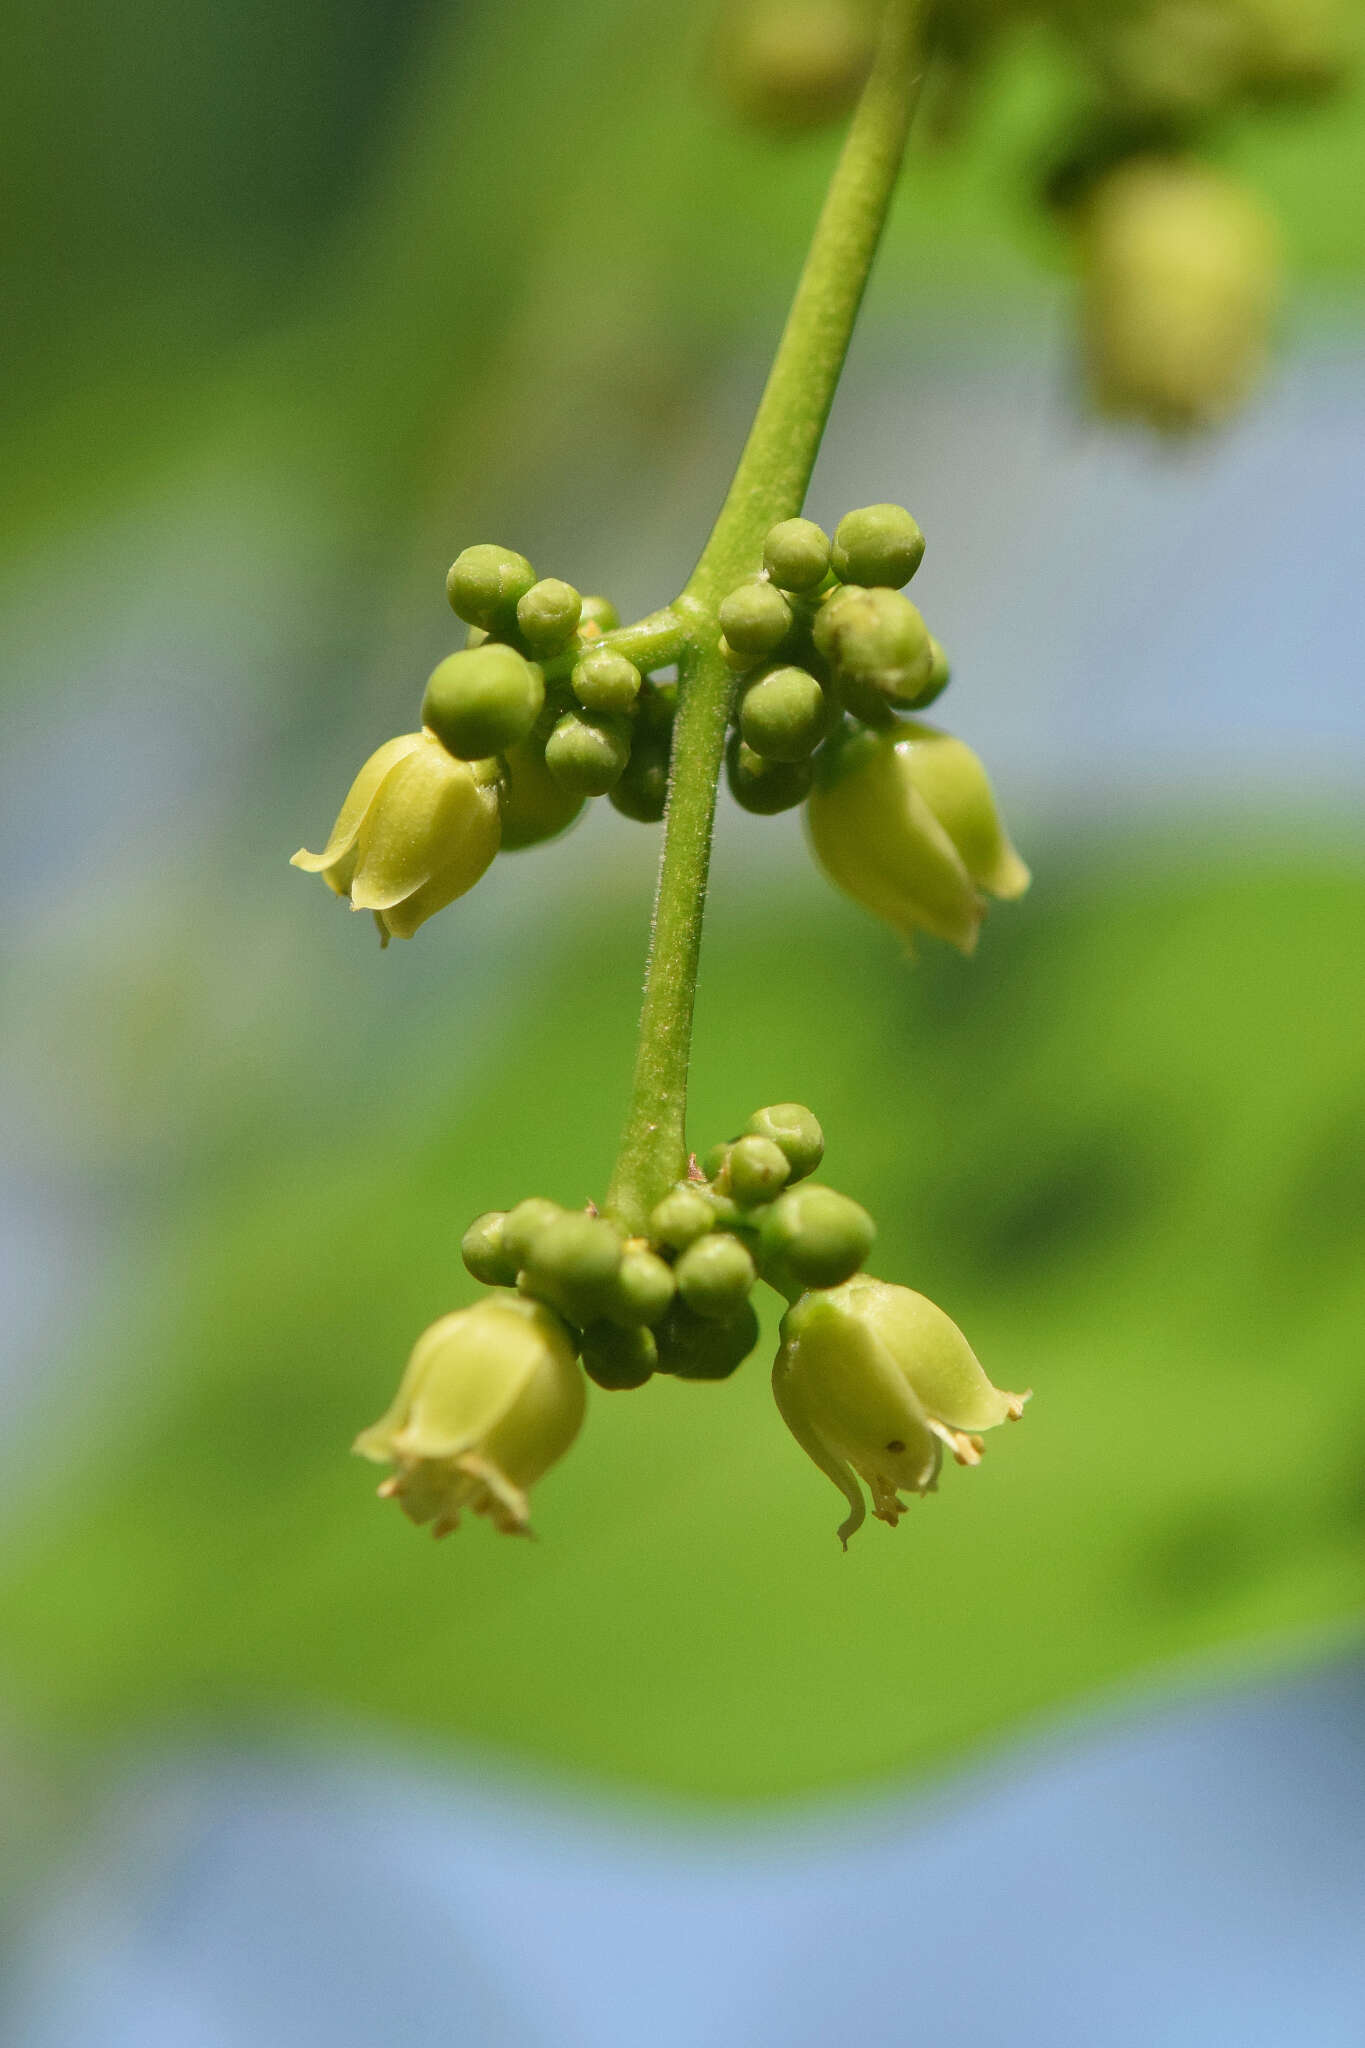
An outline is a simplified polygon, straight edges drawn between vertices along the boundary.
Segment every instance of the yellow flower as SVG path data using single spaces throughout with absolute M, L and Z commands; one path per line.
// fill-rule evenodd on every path
M 455 758 L 426 730 L 390 739 L 369 758 L 353 783 L 322 853 L 296 852 L 291 864 L 320 875 L 337 895 L 348 896 L 353 908 L 373 910 L 386 945 L 390 936 L 409 938 L 429 916 L 471 888 L 487 868 L 499 848 L 499 765 L 496 760 L 469 762 Z
M 462 1509 L 487 1515 L 503 1533 L 526 1533 L 529 1527 L 528 1488 L 571 1446 L 585 1411 L 585 1384 L 568 1328 L 552 1310 L 528 1298 L 501 1293 L 437 1320 L 416 1343 L 390 1410 L 355 1440 L 356 1453 L 396 1468 L 378 1489 L 382 1498 L 395 1498 L 414 1523 L 432 1522 L 438 1538 L 456 1529 Z
M 905 718 L 888 727 L 860 731 L 830 752 L 806 805 L 813 850 L 832 881 L 910 940 L 919 929 L 972 953 L 986 907 L 981 891 L 1002 899 L 1018 898 L 1028 887 L 1031 876 L 1004 831 L 981 760 L 962 741 L 920 721 Z
M 779 1410 L 800 1445 L 846 1497 L 851 1512 L 838 1531 L 844 1545 L 866 1518 L 859 1477 L 871 1491 L 875 1516 L 894 1526 L 906 1506 L 899 1493 L 934 1491 L 945 1445 L 960 1464 L 975 1465 L 983 1453 L 978 1432 L 1019 1416 L 1029 1396 L 1003 1392 L 993 1387 L 960 1330 L 942 1310 L 913 1290 L 860 1275 L 838 1287 L 804 1294 L 782 1319 L 780 1348 L 773 1370 L 773 1389 Z

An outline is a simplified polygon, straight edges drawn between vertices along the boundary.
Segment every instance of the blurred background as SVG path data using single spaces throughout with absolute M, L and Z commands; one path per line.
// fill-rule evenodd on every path
M 500 1543 L 480 1524 L 438 1548 L 380 1507 L 347 1444 L 385 1403 L 416 1332 L 474 1294 L 457 1254 L 468 1217 L 534 1189 L 575 1204 L 604 1186 L 623 1108 L 658 836 L 599 805 L 563 845 L 504 858 L 470 897 L 381 958 L 373 932 L 284 864 L 325 829 L 359 760 L 410 720 L 429 666 L 457 643 L 441 580 L 460 546 L 495 538 L 634 615 L 683 582 L 728 479 L 838 141 L 834 129 L 777 135 L 739 117 L 697 13 L 633 1 L 184 3 L 67 4 L 13 23 L 2 136 L 12 363 L 3 386 L 4 868 L 0 1646 L 0 2035 L 26 2048 L 235 2048 L 441 2038 L 479 2048 L 825 2041 L 1357 2044 L 1365 2037 L 1365 1658 L 1358 1629 L 1365 1548 L 1365 849 L 1360 545 L 1365 454 L 1365 99 L 1233 123 L 1219 144 L 1281 216 L 1292 290 L 1270 381 L 1234 425 L 1191 444 L 1096 424 L 1078 399 L 1074 275 L 1033 195 L 1073 87 L 1046 35 L 1013 41 L 951 150 L 917 143 L 807 508 L 828 527 L 852 504 L 906 501 L 930 540 L 915 594 L 956 659 L 942 718 L 985 754 L 1036 886 L 990 918 L 975 962 L 900 947 L 814 875 L 797 820 L 722 812 L 698 1020 L 692 1126 L 705 1145 L 765 1100 L 808 1099 L 826 1124 L 831 1177 L 881 1219 L 877 1268 L 944 1303 L 998 1382 L 1037 1390 L 1025 1427 L 905 1521 L 838 1549 L 839 1500 L 777 1422 L 761 1352 L 723 1387 L 655 1380 L 639 1396 L 596 1394 L 580 1445 L 537 1495 L 537 1545 Z

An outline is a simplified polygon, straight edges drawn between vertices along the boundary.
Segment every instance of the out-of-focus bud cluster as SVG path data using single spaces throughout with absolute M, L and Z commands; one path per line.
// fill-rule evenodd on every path
M 902 507 L 884 503 L 851 511 L 838 523 L 833 540 L 804 517 L 783 521 L 769 530 L 761 571 L 730 593 L 719 607 L 722 656 L 738 673 L 734 725 L 726 752 L 730 791 L 746 810 L 768 815 L 805 802 L 811 842 L 830 879 L 908 939 L 921 930 L 971 952 L 990 896 L 1009 900 L 1024 893 L 1030 878 L 1000 823 L 985 771 L 963 742 L 906 714 L 933 703 L 950 681 L 947 656 L 902 588 L 918 569 L 926 543 L 916 520 Z
M 292 863 L 322 876 L 335 893 L 374 913 L 385 945 L 390 937 L 410 937 L 425 919 L 473 886 L 499 851 L 513 851 L 551 839 L 575 821 L 588 797 L 606 794 L 623 816 L 656 823 L 664 812 L 677 685 L 645 675 L 607 639 L 621 621 L 607 598 L 585 596 L 558 578 L 539 578 L 525 557 L 501 546 L 477 545 L 462 551 L 447 575 L 448 602 L 470 628 L 467 645 L 440 662 L 427 681 L 421 704 L 421 730 L 384 743 L 360 770 L 321 854 L 300 850 Z

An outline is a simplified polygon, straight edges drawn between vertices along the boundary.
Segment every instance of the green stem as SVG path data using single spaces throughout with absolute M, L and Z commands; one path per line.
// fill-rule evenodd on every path
M 718 650 L 718 606 L 729 590 L 759 567 L 766 530 L 801 509 L 894 189 L 919 86 L 916 63 L 919 0 L 890 0 L 877 59 L 860 100 L 829 189 L 777 353 L 733 481 L 701 558 L 673 612 L 686 623 L 679 653 L 680 703 L 674 737 L 670 790 L 631 1101 L 606 1205 L 627 1229 L 642 1230 L 650 1209 L 686 1169 L 686 1090 L 696 983 L 715 805 L 734 681 Z

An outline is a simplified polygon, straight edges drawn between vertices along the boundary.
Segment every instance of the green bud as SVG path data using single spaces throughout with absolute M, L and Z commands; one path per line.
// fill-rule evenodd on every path
M 490 642 L 475 649 L 464 649 L 449 656 L 434 669 L 427 683 L 422 706 L 422 720 L 454 758 L 478 761 L 503 751 L 529 734 L 544 704 L 544 680 L 541 670 L 504 643 Z
M 503 1226 L 506 1220 L 505 1212 L 486 1212 L 475 1219 L 464 1233 L 461 1243 L 461 1255 L 466 1268 L 473 1277 L 488 1286 L 515 1286 L 518 1266 L 507 1254 L 503 1238 Z
M 723 633 L 719 638 L 717 645 L 718 651 L 725 665 L 734 673 L 738 675 L 747 672 L 753 665 L 753 658 L 732 646 Z
M 814 589 L 825 579 L 830 565 L 830 541 L 822 529 L 812 521 L 802 518 L 793 518 L 779 523 L 770 529 L 764 543 L 764 565 L 772 582 L 784 590 L 804 592 Z
M 842 0 L 735 0 L 719 11 L 710 68 L 718 88 L 743 117 L 780 131 L 798 132 L 841 117 L 853 104 L 870 66 L 875 48 L 872 12 Z
M 808 1182 L 780 1194 L 763 1216 L 760 1228 L 761 1255 L 808 1288 L 829 1288 L 849 1279 L 861 1266 L 876 1236 L 875 1226 L 868 1212 L 852 1199 L 822 1185 Z
M 751 1302 L 746 1300 L 733 1317 L 722 1320 L 697 1315 L 681 1298 L 676 1298 L 667 1313 L 654 1330 L 659 1371 L 689 1380 L 716 1380 L 728 1377 L 751 1352 L 759 1336 L 759 1320 Z
M 580 636 L 585 644 L 620 626 L 621 620 L 617 609 L 610 599 L 599 595 L 589 595 L 582 598 L 580 625 Z
M 734 1142 L 729 1151 L 726 1174 L 729 1190 L 735 1202 L 744 1208 L 770 1202 L 790 1180 L 791 1168 L 784 1152 L 770 1137 L 747 1134 Z
M 568 712 L 559 718 L 545 746 L 546 765 L 562 787 L 580 796 L 597 796 L 607 793 L 619 779 L 630 756 L 629 725 L 608 715 Z
M 904 508 L 890 504 L 880 504 L 849 512 L 839 523 L 835 533 L 831 557 L 835 574 L 846 584 L 899 589 L 912 579 L 926 551 L 924 536 L 916 521 Z
M 640 728 L 656 733 L 671 734 L 678 706 L 678 683 L 674 680 L 645 679 L 637 705 L 637 721 Z
M 560 1205 L 546 1198 L 531 1197 L 523 1200 L 505 1215 L 502 1228 L 502 1244 L 508 1258 L 519 1271 L 525 1266 L 532 1246 L 541 1231 L 565 1213 Z
M 871 687 L 890 704 L 910 703 L 927 684 L 933 666 L 929 634 L 920 612 L 909 600 L 893 589 L 844 586 L 827 597 L 814 622 L 813 637 L 817 648 L 833 666 L 840 680 Z
M 621 1264 L 622 1244 L 617 1230 L 605 1219 L 574 1211 L 562 1213 L 536 1232 L 527 1251 L 519 1283 L 523 1291 L 548 1302 L 581 1328 L 605 1316 Z
M 627 714 L 634 708 L 641 686 L 641 674 L 638 668 L 624 656 L 606 647 L 592 648 L 579 659 L 572 672 L 571 686 L 581 705 L 590 712 Z
M 916 698 L 912 708 L 917 710 L 927 708 L 943 693 L 951 679 L 951 669 L 948 656 L 941 643 L 931 635 L 930 640 L 931 665 L 929 679 Z
M 512 851 L 545 842 L 563 832 L 582 813 L 583 797 L 565 788 L 546 767 L 544 745 L 535 734 L 507 748 L 503 757 L 505 773 L 500 792 L 502 823 L 502 851 Z
M 701 1158 L 701 1166 L 709 1181 L 715 1182 L 724 1172 L 734 1140 L 720 1141 L 709 1148 Z
M 783 1103 L 760 1108 L 746 1121 L 745 1132 L 770 1140 L 780 1148 L 788 1163 L 790 1181 L 803 1180 L 820 1165 L 825 1149 L 822 1128 L 812 1112 L 800 1104 Z
M 556 578 L 546 578 L 537 582 L 519 598 L 516 608 L 517 624 L 526 642 L 534 653 L 546 656 L 557 654 L 570 643 L 579 625 L 582 608 L 581 595 L 568 583 Z
M 481 544 L 465 549 L 450 567 L 446 582 L 447 599 L 457 615 L 472 625 L 494 631 L 508 631 L 516 621 L 518 603 L 536 582 L 535 571 L 523 555 L 497 545 Z
M 791 764 L 808 758 L 825 734 L 829 723 L 829 703 L 817 679 L 803 668 L 791 666 L 773 669 L 753 682 L 744 692 L 739 705 L 739 725 L 744 743 L 765 760 Z
M 657 1368 L 658 1361 L 655 1341 L 649 1329 L 637 1325 L 626 1328 L 604 1321 L 592 1324 L 581 1333 L 580 1354 L 584 1370 L 595 1383 L 607 1390 L 624 1390 L 637 1388 L 645 1383 Z
M 609 793 L 609 802 L 622 814 L 638 822 L 652 824 L 661 821 L 666 807 L 670 766 L 670 735 L 666 729 L 661 732 L 635 731 L 628 761 L 619 780 Z
M 716 1220 L 715 1210 L 699 1187 L 684 1183 L 673 1188 L 654 1208 L 649 1219 L 649 1233 L 653 1241 L 679 1252 L 685 1249 L 712 1229 Z
M 792 763 L 768 761 L 754 751 L 735 728 L 727 741 L 726 762 L 727 783 L 736 802 L 747 811 L 757 815 L 773 815 L 795 807 L 804 801 L 812 785 L 813 771 L 809 760 Z
M 752 661 L 765 659 L 776 651 L 789 632 L 792 622 L 791 608 L 781 593 L 772 583 L 756 579 L 740 585 L 728 594 L 719 607 L 719 621 L 726 640 L 735 653 Z
M 718 1230 L 699 1239 L 680 1254 L 674 1271 L 678 1292 L 695 1315 L 724 1321 L 732 1319 L 749 1295 L 757 1276 L 752 1255 L 738 1237 Z
M 627 1246 L 623 1253 L 608 1314 L 613 1321 L 627 1325 L 656 1323 L 665 1312 L 675 1293 L 675 1282 L 672 1268 L 653 1251 L 636 1243 Z

